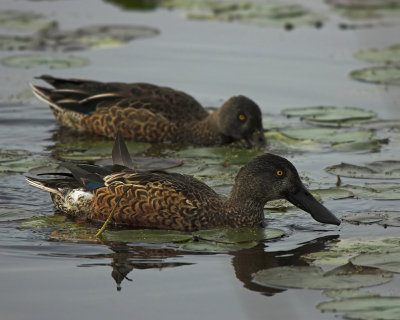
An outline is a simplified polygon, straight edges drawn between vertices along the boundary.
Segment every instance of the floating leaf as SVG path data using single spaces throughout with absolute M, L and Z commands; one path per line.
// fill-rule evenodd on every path
M 372 297 L 359 297 L 323 302 L 317 305 L 317 308 L 322 311 L 341 312 L 346 312 L 344 316 L 346 319 L 369 320 L 400 320 L 400 297 L 390 296 L 376 296 Z
M 169 243 L 184 242 L 192 240 L 192 235 L 189 233 L 182 232 L 171 230 L 164 230 L 142 229 L 135 229 L 133 230 L 111 231 L 107 231 L 103 233 L 103 237 L 109 241 L 115 241 L 137 243 L 145 243 L 154 244 Z
M 0 207 L 0 222 L 8 221 L 12 221 L 26 219 L 34 217 L 40 215 L 38 212 L 24 209 L 20 208 Z
M 363 297 L 375 297 L 380 295 L 377 293 L 372 292 L 368 291 L 361 291 L 353 289 L 345 289 L 343 290 L 327 290 L 323 292 L 324 294 L 325 295 L 331 298 L 338 299 L 358 298 Z
M 280 130 L 280 132 L 294 139 L 309 140 L 316 141 L 322 143 L 330 143 L 332 144 L 359 141 L 367 141 L 373 138 L 376 135 L 372 132 L 367 130 L 358 130 L 346 131 L 334 129 L 326 128 L 316 128 L 312 127 L 310 128 L 296 128 Z
M 12 29 L 21 30 L 38 30 L 48 28 L 52 28 L 56 26 L 56 23 L 52 21 L 49 22 L 42 14 L 35 13 L 28 11 L 4 10 L 6 11 L 0 11 L 0 26 Z
M 289 266 L 279 267 L 258 271 L 254 276 L 254 281 L 261 285 L 277 287 L 290 288 L 321 289 L 351 289 L 372 286 L 385 283 L 391 281 L 392 277 L 391 273 L 386 272 L 379 269 L 371 268 L 358 267 L 348 264 L 329 271 L 325 273 L 320 267 L 298 266 Z
M 387 226 L 391 226 L 400 227 L 400 211 L 365 211 L 361 212 L 353 213 L 343 216 L 342 219 L 348 222 L 356 224 L 371 224 L 376 223 L 380 225 Z
M 112 147 L 114 142 L 110 140 L 88 140 L 86 141 L 80 141 L 63 144 L 57 144 L 56 148 L 53 152 L 53 156 L 59 159 L 66 160 L 93 161 L 100 160 L 107 157 L 111 158 Z M 132 155 L 136 153 L 144 151 L 150 147 L 150 143 L 135 142 L 131 141 L 127 141 L 126 143 L 129 151 Z
M 373 267 L 392 272 L 400 273 L 400 251 L 392 252 L 386 252 L 382 250 L 382 252 L 376 253 L 364 253 L 352 258 L 350 261 L 355 265 L 357 265 Z
M 291 4 L 267 2 L 263 3 L 241 2 L 227 1 L 229 2 L 207 1 L 168 0 L 163 2 L 162 5 L 171 8 L 181 8 L 189 10 L 188 17 L 192 19 L 207 20 L 234 21 L 253 24 L 271 26 L 284 27 L 289 30 L 295 27 L 307 25 L 311 25 L 316 27 L 320 27 L 325 19 L 323 16 L 314 13 L 299 4 Z
M 350 73 L 350 77 L 360 81 L 378 84 L 393 85 L 400 85 L 400 66 L 390 65 L 392 66 L 383 66 L 371 67 L 353 71 Z
M 29 36 L 11 35 L 0 35 L 0 49 L 7 50 L 27 50 L 44 51 L 48 50 L 59 51 L 73 51 L 94 48 L 105 48 L 119 46 L 124 44 L 137 38 L 153 36 L 158 34 L 158 30 L 150 27 L 126 25 L 101 25 L 97 26 L 92 26 L 66 31 L 59 30 L 56 27 L 47 29 Z
M 369 49 L 358 51 L 354 56 L 358 59 L 359 59 L 371 62 L 390 63 L 395 63 L 400 62 L 400 45 L 394 45 L 381 49 Z
M 385 161 L 379 161 L 368 163 L 364 166 L 355 165 L 346 163 L 343 163 L 325 168 L 325 171 L 332 174 L 342 176 L 355 178 L 376 179 L 400 179 L 400 161 L 390 160 Z
M 360 254 L 360 252 L 368 253 L 395 252 L 399 250 L 400 242 L 400 238 L 381 238 L 383 239 L 366 240 L 362 241 L 348 240 L 342 240 L 338 242 L 334 242 L 328 243 L 327 250 L 319 252 L 308 253 L 301 257 L 307 261 L 311 261 L 315 264 L 322 265 L 341 265 L 348 262 L 352 258 Z
M 333 188 L 321 189 L 316 189 L 312 190 L 312 192 L 318 194 L 317 198 L 319 198 L 325 201 L 326 200 L 334 200 L 350 198 L 354 197 L 354 195 L 351 191 L 347 190 L 337 187 L 331 187 Z
M 217 229 L 202 230 L 194 233 L 195 240 L 190 242 L 184 243 L 181 247 L 188 250 L 214 252 L 223 252 L 239 250 L 256 246 L 259 241 L 279 238 L 285 235 L 285 232 L 279 229 L 269 228 L 243 228 L 239 229 L 225 228 L 215 228 Z
M 38 66 L 47 66 L 50 68 L 66 68 L 81 67 L 89 64 L 89 59 L 80 57 L 61 55 L 37 54 L 31 54 L 27 55 L 20 55 L 3 58 L 1 61 L 2 64 L 9 67 L 24 68 L 30 68 Z
M 29 151 L 23 150 L 14 150 L 0 149 L 0 173 L 8 174 L 13 173 L 24 173 L 34 168 L 45 165 L 50 163 L 50 159 L 44 157 L 31 154 Z

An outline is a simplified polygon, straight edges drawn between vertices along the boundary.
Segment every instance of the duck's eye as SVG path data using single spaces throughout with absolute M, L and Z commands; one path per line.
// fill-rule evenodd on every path
M 246 118 L 247 117 L 243 114 L 239 114 L 238 118 L 240 121 L 244 121 Z
M 277 170 L 276 173 L 277 176 L 282 176 L 283 175 L 283 171 L 281 170 Z

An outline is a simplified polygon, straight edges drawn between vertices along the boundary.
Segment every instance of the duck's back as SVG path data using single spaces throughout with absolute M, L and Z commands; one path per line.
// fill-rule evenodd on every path
M 55 89 L 49 89 L 37 87 L 52 102 L 62 108 L 83 114 L 93 114 L 99 109 L 115 107 L 122 108 L 145 109 L 163 116 L 170 121 L 177 122 L 197 121 L 206 118 L 209 113 L 193 97 L 183 92 L 171 88 L 154 85 L 146 83 L 127 83 L 113 82 L 105 83 L 96 81 L 77 79 L 62 79 L 44 75 L 39 78 L 52 85 Z
M 161 172 L 135 173 L 125 171 L 105 177 L 106 186 L 98 189 L 94 192 L 92 220 L 105 221 L 115 205 L 117 209 L 112 220 L 117 224 L 125 224 L 143 227 L 183 230 L 187 231 L 216 226 L 223 225 L 226 219 L 223 206 L 223 199 L 208 186 L 190 176 L 178 174 Z

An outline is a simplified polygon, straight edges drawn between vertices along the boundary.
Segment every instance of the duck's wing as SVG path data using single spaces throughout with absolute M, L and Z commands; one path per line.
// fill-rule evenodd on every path
M 115 206 L 113 219 L 114 223 L 136 226 L 179 230 L 188 231 L 206 227 L 211 224 L 215 225 L 221 208 L 221 198 L 208 186 L 190 176 L 161 172 L 134 173 L 130 172 L 122 172 L 105 177 L 106 187 L 95 189 L 93 201 L 93 211 L 92 220 L 105 221 Z
M 183 92 L 166 87 L 162 87 L 146 83 L 129 83 L 111 82 L 107 83 L 89 80 L 77 79 L 66 79 L 56 78 L 47 75 L 43 75 L 38 78 L 53 86 L 55 88 L 48 88 L 32 85 L 32 89 L 36 96 L 58 110 L 66 110 L 86 115 L 95 113 L 98 108 L 108 108 L 117 106 L 118 108 L 139 109 L 145 109 L 162 115 L 171 121 L 179 120 L 184 121 L 204 119 L 208 114 L 200 104 L 191 96 Z

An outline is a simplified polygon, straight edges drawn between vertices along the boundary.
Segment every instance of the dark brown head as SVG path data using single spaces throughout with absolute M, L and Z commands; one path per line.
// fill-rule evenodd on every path
M 251 148 L 251 146 L 263 147 L 266 143 L 263 132 L 261 111 L 258 105 L 247 97 L 239 95 L 241 96 L 235 96 L 226 101 L 217 112 L 218 116 L 217 122 L 220 133 L 225 136 L 227 140 L 236 141 L 245 139 Z
M 314 219 L 322 223 L 339 225 L 340 221 L 326 208 L 315 199 L 302 183 L 295 167 L 286 159 L 276 155 L 267 153 L 255 158 L 242 168 L 237 175 L 231 195 L 231 199 L 238 203 L 248 203 L 256 207 L 264 206 L 267 201 L 278 199 L 286 199 L 301 209 L 311 214 Z

